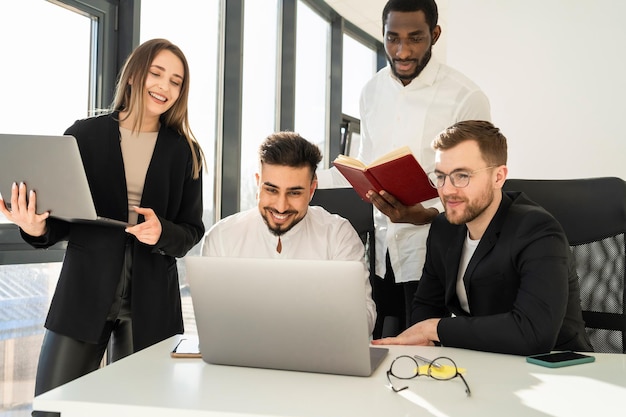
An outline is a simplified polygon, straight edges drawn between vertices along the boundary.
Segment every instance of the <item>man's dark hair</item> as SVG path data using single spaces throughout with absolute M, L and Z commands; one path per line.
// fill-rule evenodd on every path
M 476 120 L 463 121 L 458 122 L 442 131 L 432 142 L 432 147 L 436 150 L 448 150 L 465 141 L 472 140 L 477 142 L 483 159 L 489 164 L 498 166 L 507 164 L 507 142 L 506 138 L 497 127 L 488 121 Z
M 259 148 L 259 156 L 261 164 L 279 165 L 297 168 L 309 166 L 313 180 L 318 165 L 322 158 L 322 154 L 317 146 L 300 136 L 298 133 L 284 131 L 271 134 L 266 138 Z
M 408 12 L 421 11 L 424 13 L 426 22 L 429 26 L 429 30 L 432 32 L 437 25 L 438 19 L 438 9 L 434 0 L 389 0 L 385 6 L 382 13 L 382 21 L 383 33 L 387 20 L 388 16 L 391 11 L 402 12 Z

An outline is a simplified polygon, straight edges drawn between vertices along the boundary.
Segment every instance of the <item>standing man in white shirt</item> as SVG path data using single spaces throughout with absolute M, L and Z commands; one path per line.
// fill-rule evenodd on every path
M 433 171 L 435 154 L 430 145 L 439 132 L 459 121 L 475 119 L 490 121 L 490 107 L 488 99 L 478 86 L 461 73 L 437 61 L 432 55 L 432 49 L 442 32 L 438 23 L 438 9 L 434 0 L 390 0 L 383 9 L 382 18 L 385 51 L 389 65 L 378 72 L 363 88 L 360 102 L 361 132 L 361 144 L 358 158 L 366 164 L 399 147 L 408 145 L 426 172 Z M 426 242 L 430 223 L 443 208 L 437 198 L 412 206 L 403 206 L 391 195 L 383 191 L 379 195 L 371 191 L 369 197 L 375 207 L 376 239 L 376 276 L 385 278 L 374 282 L 374 298 L 378 307 L 379 322 L 376 327 L 379 333 L 385 316 L 398 316 L 400 332 L 409 325 L 411 304 L 425 260 Z
M 259 148 L 260 170 L 256 175 L 258 207 L 229 216 L 221 220 L 211 228 L 204 239 L 202 251 L 204 256 L 223 256 L 256 258 L 341 260 L 360 261 L 363 265 L 363 274 L 369 331 L 371 335 L 376 318 L 376 307 L 372 299 L 372 292 L 365 257 L 365 248 L 359 236 L 348 220 L 328 212 L 321 207 L 308 206 L 317 186 L 316 168 L 322 158 L 319 148 L 294 132 L 281 132 L 270 135 Z

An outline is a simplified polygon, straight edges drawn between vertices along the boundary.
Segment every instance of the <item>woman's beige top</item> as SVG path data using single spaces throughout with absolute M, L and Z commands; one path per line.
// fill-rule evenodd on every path
M 158 132 L 133 132 L 120 126 L 121 142 L 121 148 L 124 164 L 128 197 L 129 213 L 128 224 L 137 224 L 138 215 L 133 208 L 135 206 L 140 206 L 147 170 L 152 157 L 157 138 Z

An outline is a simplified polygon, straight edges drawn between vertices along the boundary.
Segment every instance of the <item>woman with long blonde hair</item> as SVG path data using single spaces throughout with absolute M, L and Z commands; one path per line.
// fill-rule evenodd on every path
M 105 114 L 77 121 L 64 133 L 76 137 L 98 215 L 127 222 L 127 227 L 85 222 L 69 222 L 50 217 L 48 213 L 36 214 L 36 194 L 23 184 L 13 184 L 10 210 L 0 200 L 0 211 L 18 226 L 25 241 L 37 248 L 46 248 L 60 241 L 69 241 L 59 279 L 45 324 L 46 330 L 38 365 L 35 394 L 40 394 L 97 369 L 109 344 L 109 359 L 116 360 L 184 331 L 176 259 L 185 255 L 203 236 L 202 176 L 203 154 L 189 127 L 187 108 L 189 88 L 189 68 L 185 56 L 177 46 L 164 39 L 153 39 L 142 44 L 132 52 L 121 71 L 111 111 Z M 34 411 L 33 415 L 48 415 Z

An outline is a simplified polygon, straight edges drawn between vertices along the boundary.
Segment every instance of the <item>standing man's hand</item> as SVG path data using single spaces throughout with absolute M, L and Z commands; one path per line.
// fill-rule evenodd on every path
M 384 214 L 394 223 L 410 223 L 416 225 L 422 225 L 431 223 L 438 213 L 438 210 L 434 208 L 425 208 L 421 203 L 411 206 L 407 206 L 398 201 L 394 196 L 383 190 L 379 194 L 372 190 L 367 193 L 367 196 L 374 206 Z

